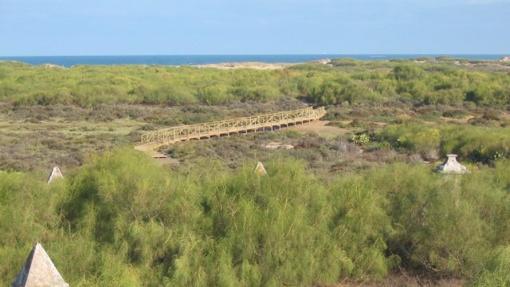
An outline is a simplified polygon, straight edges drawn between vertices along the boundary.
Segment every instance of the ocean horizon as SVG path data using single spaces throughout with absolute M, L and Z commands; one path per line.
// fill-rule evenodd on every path
M 51 64 L 69 67 L 76 65 L 169 65 L 174 66 L 201 65 L 227 63 L 250 62 L 275 63 L 298 63 L 314 61 L 325 59 L 348 58 L 358 60 L 390 60 L 407 59 L 444 57 L 469 60 L 476 60 L 495 61 L 504 57 L 504 54 L 293 54 L 271 55 L 266 55 L 125 55 L 71 56 L 0 56 L 0 61 L 16 61 L 34 65 Z

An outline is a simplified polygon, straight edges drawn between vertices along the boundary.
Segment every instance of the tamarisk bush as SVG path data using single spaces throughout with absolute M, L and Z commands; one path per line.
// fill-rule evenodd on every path
M 9 283 L 20 269 L 33 242 L 42 242 L 66 281 L 75 286 L 304 286 L 335 284 L 346 278 L 357 280 L 381 280 L 399 268 L 434 276 L 464 278 L 479 286 L 493 286 L 494 282 L 509 282 L 506 274 L 510 229 L 507 223 L 510 218 L 510 162 L 501 160 L 491 167 L 483 167 L 463 176 L 442 176 L 423 165 L 395 164 L 326 177 L 313 174 L 303 162 L 277 156 L 266 164 L 267 176 L 257 176 L 253 171 L 254 162 L 246 162 L 241 169 L 232 170 L 215 161 L 175 170 L 165 169 L 146 156 L 130 149 L 121 149 L 93 157 L 83 166 L 67 174 L 65 179 L 49 186 L 36 174 L 0 172 L 0 281 Z

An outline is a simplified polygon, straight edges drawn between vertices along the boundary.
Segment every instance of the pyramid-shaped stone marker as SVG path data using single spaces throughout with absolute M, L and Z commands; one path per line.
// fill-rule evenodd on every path
M 450 174 L 464 174 L 468 172 L 467 168 L 459 163 L 456 158 L 457 158 L 457 154 L 449 154 L 448 153 L 446 162 L 438 167 L 438 171 L 441 173 Z
M 49 177 L 48 178 L 48 184 L 58 179 L 64 178 L 63 177 L 62 172 L 60 170 L 58 166 L 54 166 L 56 167 L 53 167 L 52 171 Z
M 56 268 L 41 244 L 37 243 L 29 255 L 21 271 L 17 276 L 15 280 L 12 284 L 12 287 L 70 287 L 64 280 Z
M 260 162 L 258 162 L 255 168 L 254 172 L 259 176 L 263 176 L 267 175 L 266 169 L 265 169 L 264 165 Z

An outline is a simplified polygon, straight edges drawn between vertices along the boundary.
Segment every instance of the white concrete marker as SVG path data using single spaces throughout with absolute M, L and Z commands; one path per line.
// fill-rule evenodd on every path
M 457 158 L 457 154 L 448 154 L 447 157 L 448 157 L 445 163 L 441 165 L 437 168 L 438 172 L 448 174 L 464 174 L 468 172 L 467 168 L 459 163 L 456 158 Z
M 37 243 L 29 255 L 21 271 L 17 276 L 15 280 L 12 284 L 12 287 L 70 287 L 64 280 L 56 268 L 41 244 Z
M 263 176 L 267 175 L 266 169 L 265 169 L 264 165 L 260 162 L 258 162 L 255 168 L 254 172 L 259 176 Z
M 56 167 L 53 167 L 52 171 L 49 177 L 48 178 L 48 184 L 54 181 L 55 180 L 63 178 L 62 172 L 60 170 L 58 166 L 54 166 Z

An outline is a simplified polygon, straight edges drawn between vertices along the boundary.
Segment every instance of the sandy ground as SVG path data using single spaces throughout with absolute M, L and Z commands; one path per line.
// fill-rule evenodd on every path
M 290 127 L 289 130 L 293 130 L 302 132 L 311 133 L 315 133 L 324 138 L 331 139 L 341 135 L 346 134 L 350 130 L 332 126 L 328 126 L 329 121 L 324 121 L 318 120 L 320 121 L 316 121 L 302 125 Z
M 179 160 L 169 157 L 166 155 L 162 153 L 160 153 L 154 145 L 146 144 L 142 145 L 139 145 L 135 146 L 135 149 L 142 152 L 146 153 L 149 156 L 155 159 L 159 164 L 164 165 L 172 165 L 179 164 Z
M 213 68 L 226 70 L 237 69 L 245 69 L 268 70 L 279 70 L 284 69 L 291 66 L 296 64 L 284 63 L 273 63 L 253 62 L 234 62 L 230 63 L 209 64 L 203 65 L 196 65 L 196 67 L 201 68 Z

